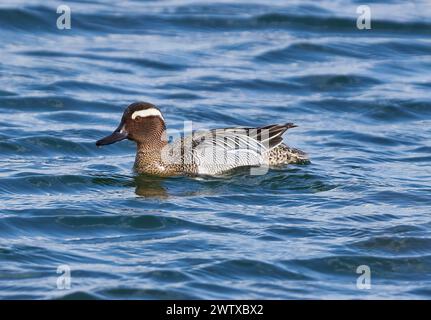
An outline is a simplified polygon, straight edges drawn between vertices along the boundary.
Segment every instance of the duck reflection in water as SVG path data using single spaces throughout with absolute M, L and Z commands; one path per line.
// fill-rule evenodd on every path
M 139 196 L 151 198 L 167 198 L 168 194 L 166 189 L 163 185 L 163 182 L 165 179 L 159 177 L 146 175 L 139 175 L 134 177 L 135 190 L 135 194 Z

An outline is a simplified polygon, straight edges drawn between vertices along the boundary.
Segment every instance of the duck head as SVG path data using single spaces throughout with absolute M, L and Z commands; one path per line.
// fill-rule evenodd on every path
M 128 106 L 124 112 L 121 121 L 119 125 L 112 134 L 97 141 L 95 145 L 100 146 L 107 145 L 115 143 L 125 139 L 133 140 L 141 147 L 148 149 L 153 149 L 164 145 L 166 142 L 164 138 L 166 128 L 164 119 L 160 110 L 153 104 L 145 102 L 137 102 Z

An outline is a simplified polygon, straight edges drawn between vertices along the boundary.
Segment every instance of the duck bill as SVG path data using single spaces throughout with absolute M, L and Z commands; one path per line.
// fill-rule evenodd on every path
M 120 129 L 115 130 L 112 134 L 99 140 L 96 142 L 96 146 L 100 146 L 112 144 L 123 140 L 128 138 L 128 134 L 126 130 L 118 128 Z

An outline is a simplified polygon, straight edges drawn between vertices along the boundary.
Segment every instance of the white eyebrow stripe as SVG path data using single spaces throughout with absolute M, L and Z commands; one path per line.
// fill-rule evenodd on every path
M 164 119 L 160 111 L 154 108 L 150 108 L 150 109 L 141 110 L 137 111 L 134 112 L 131 117 L 134 120 L 137 116 L 141 117 L 157 116 L 160 117 L 164 122 Z

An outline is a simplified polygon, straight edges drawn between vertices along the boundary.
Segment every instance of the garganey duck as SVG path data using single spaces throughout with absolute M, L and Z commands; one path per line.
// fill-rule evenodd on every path
M 144 102 L 137 102 L 128 106 L 125 110 L 118 128 L 110 135 L 96 142 L 97 146 L 108 145 L 126 139 L 136 142 L 137 148 L 135 163 L 135 170 L 139 173 L 161 176 L 190 175 L 219 175 L 240 167 L 250 167 L 257 174 L 266 172 L 268 167 L 289 164 L 307 163 L 308 159 L 305 153 L 300 150 L 289 147 L 283 143 L 282 135 L 286 130 L 296 127 L 293 123 L 277 124 L 253 128 L 243 128 L 239 127 L 218 129 L 193 133 L 188 136 L 179 138 L 168 144 L 166 137 L 166 127 L 163 115 L 155 105 Z M 255 170 L 258 168 L 266 168 L 266 171 Z

